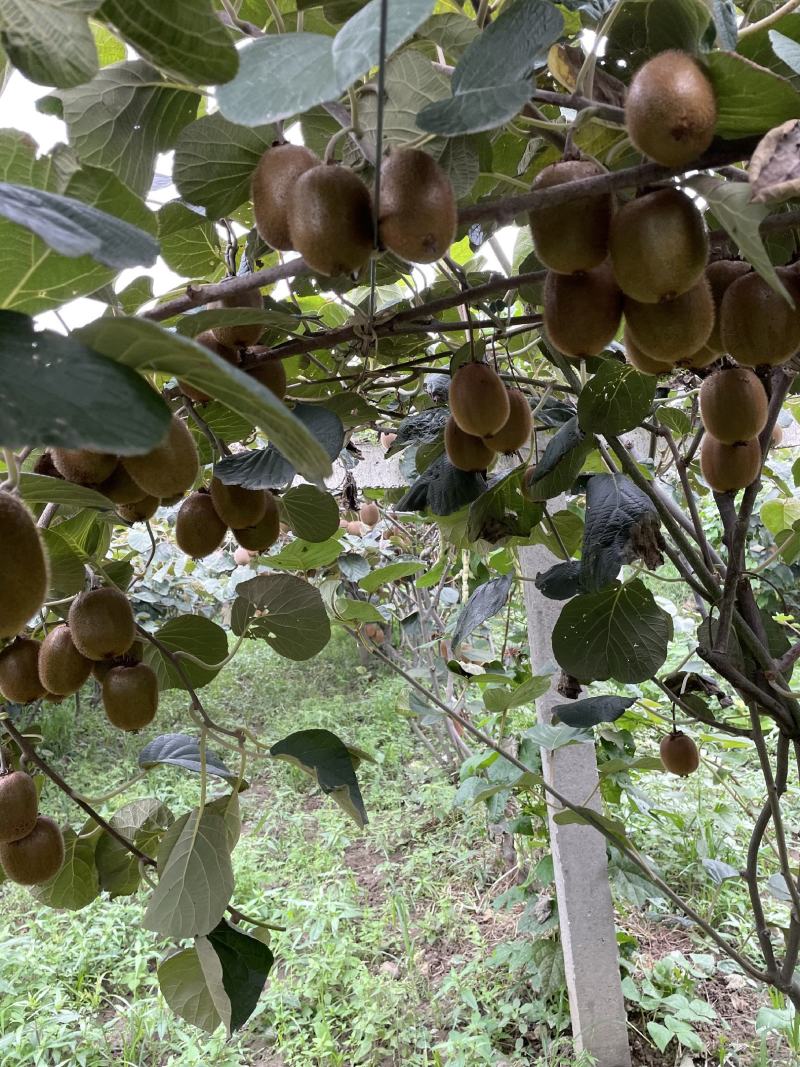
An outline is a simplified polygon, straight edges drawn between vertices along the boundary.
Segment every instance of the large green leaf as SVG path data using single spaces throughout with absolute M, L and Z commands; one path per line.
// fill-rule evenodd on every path
M 203 346 L 147 320 L 121 317 L 100 319 L 78 331 L 78 335 L 96 350 L 123 364 L 140 370 L 172 374 L 222 402 L 265 432 L 297 470 L 310 480 L 322 480 L 331 473 L 330 461 L 324 450 L 304 426 L 271 391 Z
M 0 42 L 12 63 L 30 80 L 39 84 L 66 87 L 78 85 L 91 79 L 98 68 L 98 58 L 94 39 L 87 19 L 98 7 L 102 0 L 0 0 Z
M 280 500 L 292 531 L 297 537 L 313 543 L 326 541 L 335 534 L 339 527 L 339 509 L 336 501 L 331 494 L 310 485 L 299 485 L 287 491 Z
M 171 653 L 186 652 L 210 667 L 202 667 L 188 659 L 181 659 L 182 668 L 194 688 L 199 688 L 209 683 L 219 672 L 221 663 L 228 655 L 227 635 L 221 627 L 210 619 L 197 615 L 182 615 L 168 621 L 155 634 L 156 638 Z M 147 642 L 144 651 L 144 659 L 155 671 L 158 677 L 160 689 L 185 688 L 185 684 L 173 663 L 157 648 Z
M 205 938 L 213 949 L 222 967 L 223 987 L 231 1003 L 230 1030 L 235 1031 L 245 1023 L 254 1010 L 274 961 L 274 956 L 267 945 L 224 920 Z M 205 959 L 201 952 L 201 963 Z
M 201 278 L 205 281 L 211 280 L 211 276 L 223 268 L 219 236 L 214 224 L 179 201 L 173 201 L 163 206 L 158 215 L 159 233 L 162 256 L 166 264 L 177 273 L 188 278 Z
M 53 600 L 75 595 L 83 590 L 86 579 L 86 573 L 83 555 L 75 552 L 69 542 L 59 534 L 57 529 L 43 529 L 41 533 L 49 564 L 48 598 Z
M 616 435 L 630 431 L 639 425 L 651 408 L 655 395 L 657 380 L 655 376 L 642 374 L 633 367 L 608 359 L 603 362 L 600 368 L 590 379 L 581 392 L 578 402 L 578 416 L 581 428 L 588 433 L 598 433 Z
M 733 139 L 762 134 L 790 119 L 800 117 L 800 96 L 788 81 L 771 71 L 733 53 L 727 52 L 714 52 L 706 57 L 709 75 L 715 92 L 718 110 L 716 132 L 720 137 Z
M 112 826 L 147 855 L 154 856 L 163 833 L 173 820 L 168 808 L 155 798 L 145 797 L 126 804 L 115 813 L 109 821 Z M 141 881 L 138 858 L 108 832 L 104 831 L 98 840 L 95 857 L 101 888 L 112 897 L 130 895 L 136 891 Z
M 334 734 L 327 730 L 314 729 L 296 732 L 271 746 L 271 756 L 293 763 L 318 782 L 323 791 L 330 796 L 362 827 L 367 823 L 367 816 L 355 772 L 353 758 L 347 746 Z
M 228 1028 L 230 1024 L 230 1003 L 224 990 L 222 966 L 214 952 L 211 957 L 217 960 L 217 966 L 212 969 L 212 958 L 206 957 L 206 967 L 201 964 L 197 948 L 190 947 L 169 955 L 158 967 L 157 974 L 160 990 L 171 1010 L 191 1024 L 209 1033 L 213 1033 L 221 1024 Z
M 199 743 L 196 739 L 182 733 L 169 733 L 159 736 L 145 746 L 138 757 L 139 766 L 146 770 L 158 765 L 175 766 L 200 774 L 203 765 Z M 239 785 L 239 775 L 230 771 L 221 759 L 211 750 L 207 749 L 205 755 L 206 772 L 222 779 L 232 785 Z
M 116 507 L 108 498 L 95 490 L 58 478 L 24 472 L 20 475 L 19 490 L 21 497 L 29 504 L 33 504 L 53 502 L 76 508 L 91 508 L 101 511 L 113 511 Z
M 425 569 L 425 564 L 418 560 L 400 560 L 396 562 L 374 570 L 359 581 L 360 586 L 366 593 L 372 593 L 382 586 L 387 585 L 399 580 L 412 577 Z
M 548 442 L 543 454 L 536 465 L 532 476 L 526 484 L 526 494 L 531 501 L 543 501 L 559 495 L 570 489 L 581 469 L 586 458 L 593 446 L 592 440 L 580 427 L 576 416 L 564 424 Z
M 64 863 L 60 871 L 51 879 L 42 885 L 33 887 L 31 893 L 40 902 L 50 907 L 75 911 L 88 906 L 99 894 L 99 882 L 94 860 L 94 854 L 97 841 L 96 836 L 79 836 L 68 826 L 63 832 L 65 849 Z
M 330 623 L 319 590 L 295 575 L 279 574 L 275 575 L 262 575 L 239 584 L 237 588 L 237 598 L 233 606 L 231 627 L 235 634 L 264 639 L 280 655 L 293 660 L 306 660 L 317 654 L 330 640 Z

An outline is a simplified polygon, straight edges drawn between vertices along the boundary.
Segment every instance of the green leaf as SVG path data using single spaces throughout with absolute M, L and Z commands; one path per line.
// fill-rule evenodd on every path
M 39 84 L 66 87 L 78 85 L 91 79 L 99 67 L 95 43 L 87 18 L 94 13 L 102 0 L 0 0 L 0 41 L 11 62 L 28 79 Z
M 508 574 L 485 582 L 474 591 L 464 605 L 456 621 L 452 637 L 452 646 L 454 650 L 476 629 L 498 613 L 507 604 L 513 585 L 513 574 Z
M 782 61 L 796 73 L 800 75 L 800 44 L 791 38 L 775 30 L 769 30 L 768 34 L 770 42 L 775 53 Z
M 524 732 L 523 737 L 531 741 L 542 748 L 553 751 L 573 743 L 580 743 L 592 740 L 585 730 L 572 727 L 565 724 L 555 724 L 538 723 Z
M 518 468 L 493 480 L 486 491 L 470 505 L 467 529 L 467 536 L 470 542 L 484 540 L 493 545 L 504 544 L 511 538 L 521 538 L 527 540 L 543 517 L 543 506 L 527 499 L 521 488 L 524 471 Z
M 405 578 L 409 578 L 419 573 L 425 569 L 425 565 L 420 560 L 401 560 L 392 564 L 374 570 L 359 580 L 359 585 L 366 593 L 373 593 L 382 586 Z
M 172 821 L 172 816 L 168 808 L 155 798 L 147 797 L 132 801 L 118 810 L 109 821 L 114 828 L 148 855 L 155 856 L 161 836 Z M 113 897 L 129 895 L 136 891 L 141 881 L 138 858 L 105 830 L 98 840 L 95 857 L 101 888 Z
M 57 478 L 29 473 L 20 473 L 19 490 L 21 496 L 28 504 L 49 503 L 57 503 L 76 508 L 91 508 L 102 511 L 113 511 L 116 507 L 107 497 L 95 490 Z
M 52 879 L 40 886 L 32 887 L 31 892 L 35 899 L 49 907 L 74 911 L 80 910 L 90 904 L 99 894 L 100 889 L 94 857 L 97 840 L 95 836 L 80 837 L 71 828 L 67 827 L 63 832 L 65 849 L 65 859 L 62 868 Z
M 171 849 L 161 872 L 158 885 L 151 895 L 143 920 L 144 927 L 165 937 L 185 938 L 208 933 L 219 923 L 232 896 L 234 884 L 225 820 L 216 811 L 206 808 L 199 816 L 193 811 Z
M 709 76 L 714 89 L 718 112 L 715 132 L 721 137 L 731 139 L 760 135 L 790 119 L 800 117 L 800 96 L 786 79 L 734 53 L 718 51 L 705 56 Z
M 48 331 L 35 332 L 31 318 L 16 312 L 0 310 L 0 440 L 5 447 L 49 445 L 70 448 L 84 448 L 127 455 L 146 452 L 164 438 L 169 422 L 169 410 L 159 395 L 134 371 L 106 359 L 75 339 Z
M 261 561 L 265 565 L 278 569 L 293 572 L 301 572 L 329 566 L 337 560 L 342 548 L 341 543 L 337 536 L 318 543 L 305 541 L 297 538 L 276 554 L 263 556 Z
M 168 733 L 157 737 L 141 751 L 138 761 L 140 768 L 148 770 L 157 765 L 176 766 L 199 774 L 202 773 L 202 762 L 199 742 L 195 738 L 179 733 Z M 206 749 L 205 764 L 207 773 L 220 778 L 234 786 L 239 784 L 239 775 L 229 770 L 222 760 L 212 750 Z M 241 787 L 246 788 L 244 781 Z
M 243 1025 L 251 1015 L 255 1008 L 274 962 L 274 956 L 267 945 L 223 920 L 206 938 L 219 959 L 222 969 L 223 986 L 231 1005 L 230 1031 L 235 1031 Z
M 450 98 L 428 105 L 416 116 L 419 128 L 429 133 L 450 137 L 496 129 L 513 119 L 530 99 L 532 86 L 527 79 L 505 84 L 464 91 Z
M 282 759 L 294 764 L 318 782 L 323 791 L 332 797 L 362 829 L 368 821 L 355 772 L 353 761 L 350 751 L 337 736 L 327 730 L 313 729 L 296 732 L 271 746 L 270 753 L 274 758 Z
M 200 333 L 217 326 L 227 326 L 251 324 L 260 324 L 265 327 L 273 327 L 288 333 L 293 332 L 298 322 L 292 315 L 255 308 L 224 308 L 220 307 L 190 313 L 178 321 L 176 328 L 181 335 L 191 338 L 197 337 Z
M 527 704 L 531 704 L 548 692 L 551 686 L 551 676 L 533 676 L 521 684 L 510 690 L 504 687 L 491 686 L 484 690 L 483 695 L 484 703 L 488 710 L 496 714 Z
M 231 627 L 237 637 L 246 631 L 248 637 L 262 638 L 280 655 L 293 660 L 306 660 L 317 654 L 330 640 L 330 623 L 319 591 L 301 578 L 287 574 L 275 575 L 263 575 L 239 584 L 237 588 L 237 598 L 233 606 Z
M 664 1052 L 674 1037 L 673 1033 L 660 1023 L 651 1020 L 647 1022 L 647 1030 L 654 1043 L 662 1054 Z
M 612 695 L 585 698 L 568 704 L 556 705 L 552 710 L 557 716 L 559 721 L 575 728 L 588 728 L 602 723 L 615 721 L 631 706 L 635 703 L 635 699 Z
M 560 825 L 593 825 L 592 820 L 601 824 L 613 841 L 624 843 L 628 841 L 627 833 L 624 825 L 620 820 L 607 816 L 588 807 L 577 806 L 577 808 L 564 810 L 554 816 L 554 821 Z
M 197 949 L 193 946 L 175 953 L 165 959 L 158 967 L 157 974 L 160 990 L 170 1008 L 181 1018 L 211 1034 L 221 1025 L 228 1027 L 230 1020 L 230 1003 L 223 1019 L 217 1007 L 225 1005 L 220 996 L 228 998 L 224 991 L 221 962 L 213 975 L 209 976 L 210 968 L 208 962 L 205 969 L 201 964 Z
M 197 615 L 182 615 L 168 621 L 154 635 L 171 653 L 186 652 L 210 666 L 202 667 L 189 659 L 181 658 L 182 668 L 194 688 L 200 688 L 213 680 L 222 668 L 220 665 L 228 656 L 228 644 L 226 632 L 210 619 Z M 160 690 L 172 688 L 185 689 L 185 684 L 170 659 L 146 641 L 143 659 L 157 673 Z
M 230 35 L 217 16 L 210 0 L 171 0 L 167 4 L 151 0 L 105 0 L 99 14 L 144 58 L 163 70 L 175 75 L 177 79 L 199 85 L 220 84 L 230 80 L 238 70 L 238 56 Z
M 297 537 L 313 543 L 325 542 L 339 530 L 339 509 L 336 501 L 331 494 L 310 485 L 299 485 L 287 491 L 281 499 L 282 506 L 286 513 L 288 523 L 292 531 Z
M 581 428 L 588 433 L 598 433 L 616 435 L 630 431 L 639 425 L 649 412 L 655 397 L 657 380 L 655 376 L 640 373 L 634 367 L 609 359 L 602 362 L 600 368 L 589 380 L 581 392 L 578 402 L 578 416 Z
M 375 605 L 368 601 L 345 598 L 341 598 L 336 601 L 336 612 L 342 620 L 361 623 L 374 622 L 385 624 L 385 619 Z
M 792 564 L 800 555 L 800 506 L 800 501 L 793 498 L 784 498 L 767 501 L 762 507 L 760 515 L 762 521 L 774 538 L 776 545 L 780 546 L 780 555 L 787 564 Z
M 43 529 L 41 533 L 49 563 L 49 575 L 48 598 L 53 600 L 75 595 L 83 590 L 86 580 L 86 574 L 83 555 L 75 552 L 69 542 L 59 534 L 57 529 Z
M 179 201 L 173 201 L 163 206 L 158 215 L 161 254 L 167 266 L 184 277 L 206 279 L 223 266 L 219 237 L 214 224 Z
M 573 417 L 565 423 L 549 441 L 543 454 L 535 466 L 533 474 L 526 487 L 526 495 L 533 501 L 543 501 L 562 494 L 570 489 L 581 469 L 586 458 L 592 447 L 592 441 L 579 426 L 577 417 Z
M 222 402 L 256 426 L 260 427 L 303 476 L 315 482 L 330 475 L 330 461 L 324 450 L 292 412 L 268 389 L 201 345 L 167 330 L 148 320 L 121 317 L 98 319 L 76 333 L 96 350 L 121 363 L 139 370 L 172 374 Z
M 604 680 L 611 678 L 624 683 L 640 682 L 652 677 L 665 661 L 673 630 L 671 617 L 658 605 L 650 592 L 638 578 L 627 583 L 576 597 L 565 605 L 553 631 L 553 651 L 559 665 L 569 674 L 581 681 Z

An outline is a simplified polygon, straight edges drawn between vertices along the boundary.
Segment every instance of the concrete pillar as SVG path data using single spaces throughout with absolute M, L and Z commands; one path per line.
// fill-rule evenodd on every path
M 608 881 L 606 839 L 593 828 L 582 825 L 558 825 L 552 820 L 561 808 L 548 798 L 550 841 L 554 864 L 557 899 L 575 1048 L 593 1055 L 597 1067 L 632 1067 L 619 966 L 613 905 Z M 544 780 L 573 802 L 600 810 L 597 766 L 593 743 L 567 745 L 554 751 L 542 750 Z M 532 673 L 553 666 L 551 635 L 563 603 L 542 597 L 531 580 L 523 583 L 527 613 Z M 518 549 L 522 575 L 532 578 L 558 561 L 546 548 L 537 545 Z M 553 706 L 565 700 L 555 691 L 556 675 L 551 690 L 536 702 L 539 722 L 550 724 Z

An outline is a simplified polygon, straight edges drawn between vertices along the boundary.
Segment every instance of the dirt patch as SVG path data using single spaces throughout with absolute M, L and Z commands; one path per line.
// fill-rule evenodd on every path
M 364 902 L 368 908 L 376 908 L 382 906 L 385 900 L 384 877 L 378 867 L 387 862 L 385 855 L 372 848 L 366 838 L 362 837 L 351 844 L 344 850 L 344 860 L 352 872 L 357 883 L 364 895 Z

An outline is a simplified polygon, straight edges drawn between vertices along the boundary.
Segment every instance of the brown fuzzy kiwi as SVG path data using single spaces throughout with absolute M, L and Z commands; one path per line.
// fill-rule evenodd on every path
M 235 366 L 239 364 L 239 356 L 234 347 L 227 346 L 217 339 L 214 332 L 208 330 L 200 333 L 193 340 L 229 363 Z M 179 379 L 178 384 L 183 394 L 196 403 L 206 403 L 212 399 L 209 395 L 186 382 Z
M 117 457 L 110 454 L 79 449 L 75 450 L 58 448 L 52 448 L 51 453 L 51 459 L 58 472 L 67 480 L 77 484 L 92 486 L 98 485 L 110 477 L 117 465 Z
M 551 342 L 561 353 L 572 358 L 581 359 L 600 354 L 615 337 L 620 325 L 622 313 L 622 296 L 609 263 L 605 263 L 582 274 L 564 275 L 549 271 L 544 285 L 544 325 Z
M 520 389 L 508 389 L 508 396 L 510 409 L 508 418 L 502 427 L 496 433 L 482 437 L 484 444 L 495 452 L 508 455 L 523 448 L 529 443 L 532 430 L 532 418 L 531 409 L 526 395 Z
M 670 188 L 655 191 L 627 202 L 613 217 L 609 237 L 609 249 L 614 273 L 619 286 L 627 296 L 644 303 L 654 303 L 675 298 L 693 287 L 699 280 L 705 269 L 708 249 L 708 240 L 702 216 L 690 198 L 678 190 Z
M 784 435 L 783 428 L 777 424 L 773 428 L 770 438 L 770 447 L 778 447 L 782 444 Z
M 455 238 L 457 222 L 456 198 L 449 177 L 428 153 L 417 149 L 399 148 L 392 151 L 381 166 L 379 238 L 382 245 L 404 260 L 414 263 L 431 263 L 444 256 Z
M 263 490 L 250 490 L 238 485 L 228 485 L 213 477 L 210 487 L 210 496 L 217 514 L 225 524 L 233 529 L 250 527 L 256 525 L 264 515 L 268 506 L 267 493 Z
M 37 459 L 33 468 L 33 473 L 63 480 L 63 475 L 58 471 L 53 462 L 51 452 L 46 449 Z
M 625 124 L 633 145 L 651 159 L 668 167 L 681 167 L 695 159 L 707 149 L 713 139 L 717 113 L 716 100 L 711 82 L 695 58 L 684 51 L 670 50 L 655 56 L 638 69 L 631 82 L 625 102 Z
M 227 524 L 219 517 L 209 494 L 205 489 L 191 493 L 184 501 L 177 514 L 175 528 L 175 537 L 178 547 L 189 556 L 196 559 L 205 557 L 213 553 L 223 544 L 227 531 Z
M 380 520 L 380 512 L 377 504 L 373 502 L 369 501 L 361 505 L 359 512 L 359 519 L 366 525 L 371 527 L 377 524 Z
M 676 366 L 683 368 L 695 370 L 703 369 L 708 367 L 719 360 L 720 354 L 710 348 L 708 342 L 696 352 L 688 356 L 676 360 Z
M 44 604 L 48 586 L 48 567 L 39 532 L 27 507 L 15 496 L 8 492 L 0 491 L 0 638 L 15 636 Z
M 485 363 L 470 362 L 458 368 L 452 378 L 449 393 L 450 410 L 457 425 L 464 433 L 477 437 L 487 436 L 498 432 L 506 422 L 510 413 L 510 404 L 506 387 L 499 375 Z
M 485 444 L 481 438 L 467 433 L 461 429 L 451 414 L 445 425 L 444 436 L 445 448 L 448 458 L 453 466 L 464 471 L 481 471 L 487 469 L 494 459 L 495 452 Z
M 161 503 L 159 499 L 148 495 L 132 503 L 123 505 L 118 505 L 117 512 L 121 518 L 130 523 L 143 522 L 149 520 L 155 513 L 158 509 Z
M 247 374 L 270 390 L 278 399 L 284 400 L 287 389 L 287 377 L 285 368 L 282 360 L 271 360 L 244 368 Z
M 254 552 L 261 552 L 266 550 L 276 542 L 280 533 L 280 514 L 277 502 L 274 496 L 268 490 L 265 494 L 267 504 L 265 513 L 258 523 L 248 528 L 233 529 L 233 535 L 240 546 Z
M 39 815 L 31 832 L 19 840 L 0 845 L 0 862 L 7 877 L 15 883 L 27 886 L 44 884 L 56 875 L 62 868 L 65 854 L 63 836 L 57 823 L 48 817 Z
M 220 344 L 230 349 L 236 349 L 242 347 L 248 347 L 257 344 L 263 333 L 265 328 L 264 324 L 254 323 L 213 327 L 211 332 Z M 249 308 L 263 310 L 264 304 L 260 289 L 249 289 L 207 304 L 207 310 L 219 308 Z
M 768 415 L 768 397 L 760 380 L 753 371 L 743 366 L 721 370 L 705 378 L 701 386 L 699 396 L 701 418 L 707 432 L 722 443 L 731 445 L 757 437 L 765 427 Z
M 720 311 L 723 298 L 730 285 L 739 278 L 751 271 L 750 265 L 743 260 L 717 260 L 708 265 L 705 272 L 707 280 L 710 284 L 715 307 L 715 320 L 711 335 L 706 346 L 715 353 L 720 354 L 724 353 L 724 348 L 721 336 L 721 328 Z
M 627 362 L 641 372 L 657 376 L 668 373 L 674 368 L 672 364 L 653 359 L 641 350 L 631 336 L 626 326 L 624 333 L 624 343 Z
M 20 770 L 0 775 L 0 844 L 16 841 L 31 833 L 35 825 L 38 813 L 38 795 L 35 783 L 30 775 Z
M 310 169 L 321 164 L 320 159 L 308 148 L 291 144 L 273 146 L 263 154 L 252 176 L 251 189 L 255 222 L 259 235 L 274 249 L 286 251 L 294 249 L 290 232 L 288 215 L 290 195 L 299 177 Z
M 102 683 L 102 694 L 104 709 L 109 721 L 115 726 L 126 731 L 138 731 L 153 722 L 158 706 L 159 693 L 157 676 L 151 668 L 143 663 L 132 665 L 114 666 L 105 676 Z
M 699 751 L 693 739 L 681 731 L 675 730 L 663 738 L 660 744 L 660 756 L 665 769 L 678 776 L 687 776 L 693 773 L 698 769 L 700 760 Z
M 68 696 L 78 691 L 87 680 L 91 672 L 92 662 L 77 649 L 68 625 L 60 624 L 53 628 L 43 641 L 39 656 L 39 675 L 47 693 L 58 697 Z
M 741 276 L 729 286 L 724 295 L 720 311 L 721 338 L 724 348 L 738 363 L 752 367 L 766 364 L 775 365 L 785 362 L 800 348 L 800 313 L 768 285 L 759 274 L 752 272 Z M 784 268 L 777 268 L 778 277 L 791 289 L 797 278 Z
M 119 463 L 110 477 L 96 487 L 102 493 L 116 504 L 126 505 L 138 502 L 142 499 L 142 490 L 133 480 L 123 465 Z
M 199 459 L 195 441 L 184 421 L 173 415 L 167 434 L 161 444 L 144 455 L 125 457 L 122 461 L 125 468 L 146 495 L 158 498 L 167 498 L 179 493 L 184 493 L 191 487 L 199 471 Z
M 90 660 L 95 661 L 119 657 L 128 652 L 136 637 L 135 622 L 130 602 L 125 594 L 115 586 L 105 586 L 80 594 L 71 604 L 68 616 L 68 621 L 74 643 L 80 652 Z
M 741 443 L 730 445 L 718 441 L 707 433 L 703 439 L 700 458 L 703 476 L 711 488 L 717 492 L 734 492 L 745 488 L 755 481 L 760 472 L 762 456 L 760 444 L 757 438 Z
M 625 297 L 624 308 L 627 328 L 632 339 L 641 350 L 653 359 L 674 364 L 680 360 L 692 356 L 706 343 L 713 324 L 714 310 L 710 288 L 705 278 L 701 277 L 700 281 L 693 287 L 673 300 L 659 304 L 641 303 L 629 297 Z
M 18 637 L 0 653 L 0 691 L 7 700 L 15 703 L 24 704 L 40 698 L 44 695 L 45 689 L 39 676 L 39 656 L 41 645 L 39 641 L 26 637 Z
M 586 271 L 598 266 L 607 256 L 610 223 L 613 211 L 613 200 L 610 192 L 597 195 L 550 207 L 536 208 L 529 213 L 529 223 L 536 253 L 541 262 L 551 270 L 566 274 Z M 532 191 L 536 192 L 569 182 L 603 175 L 606 171 L 595 162 L 579 160 L 566 160 L 549 165 L 538 174 L 532 184 Z
M 302 256 L 312 271 L 327 276 L 356 273 L 366 264 L 373 250 L 373 233 L 371 196 L 366 184 L 351 170 L 336 163 L 310 168 L 298 178 L 290 194 L 288 219 L 293 246 Z

